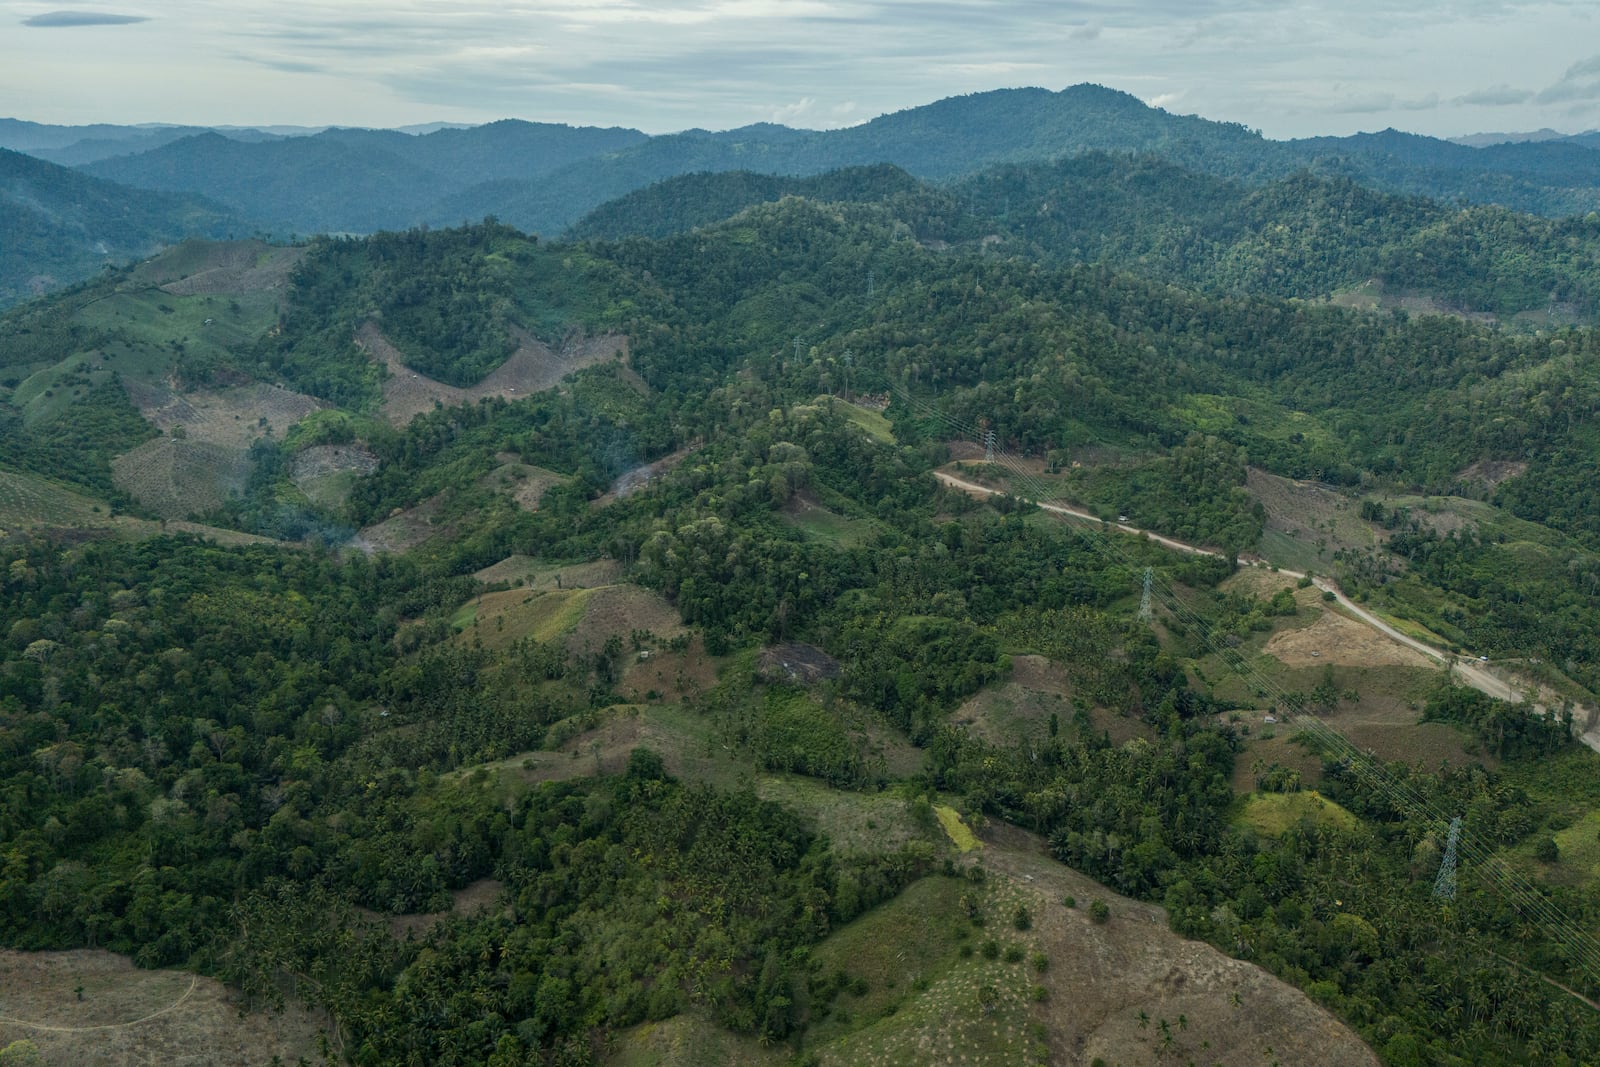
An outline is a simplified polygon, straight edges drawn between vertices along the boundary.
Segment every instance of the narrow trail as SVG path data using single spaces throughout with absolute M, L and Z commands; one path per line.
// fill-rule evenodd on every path
M 61 1033 L 80 1033 L 104 1030 L 115 1030 L 140 1025 L 175 1010 L 187 1001 L 195 990 L 197 983 L 197 976 L 191 976 L 189 986 L 179 998 L 167 1006 L 138 1019 L 117 1023 L 112 1023 L 83 1026 L 58 1026 L 27 1021 L 0 1015 L 0 1024 L 13 1025 L 41 1031 Z
M 1493 698 L 1515 703 L 1525 699 L 1520 691 L 1479 664 L 1457 660 L 1446 651 L 1408 635 L 1353 601 L 1329 579 L 1314 576 L 1311 581 L 1319 590 L 1333 595 L 1335 603 L 1351 617 L 1403 646 L 1420 653 L 1441 665 L 1449 665 L 1455 679 Z M 1108 521 L 1086 511 L 1058 504 L 1035 502 L 1041 510 L 1087 521 L 1131 535 L 1144 537 L 1175 551 L 1224 559 L 1222 552 L 1173 539 L 1120 522 Z M 1004 491 L 969 481 L 944 471 L 934 471 L 939 482 L 972 494 L 993 496 L 1005 495 Z M 1580 742 L 1600 753 L 1600 730 L 1585 730 L 1578 735 Z M 1279 567 L 1277 573 L 1298 580 L 1307 576 L 1303 573 Z M 1240 559 L 1240 564 L 1256 567 L 1268 566 L 1264 561 Z M 1550 710 L 1539 704 L 1532 704 L 1536 712 L 1546 714 Z

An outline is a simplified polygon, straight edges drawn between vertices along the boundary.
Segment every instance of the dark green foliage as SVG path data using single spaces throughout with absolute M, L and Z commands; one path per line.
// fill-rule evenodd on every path
M 1496 757 L 1512 759 L 1546 756 L 1573 744 L 1571 711 L 1541 715 L 1526 705 L 1515 705 L 1489 697 L 1479 691 L 1457 686 L 1441 687 L 1430 696 L 1424 708 L 1424 720 L 1455 722 L 1469 728 Z

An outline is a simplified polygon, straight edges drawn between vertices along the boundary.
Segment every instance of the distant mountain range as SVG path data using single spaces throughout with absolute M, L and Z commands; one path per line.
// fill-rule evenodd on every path
M 1095 153 L 1148 158 L 1246 190 L 1263 188 L 1301 173 L 1390 195 L 1427 197 L 1445 204 L 1484 204 L 1544 216 L 1582 216 L 1600 209 L 1600 132 L 1564 137 L 1522 134 L 1479 147 L 1394 131 L 1283 142 L 1268 140 L 1241 125 L 1167 113 L 1116 90 L 1083 84 L 1062 90 L 1010 89 L 953 97 L 839 130 L 807 131 L 771 124 L 653 136 L 631 129 L 582 127 L 508 120 L 467 128 L 435 123 L 399 130 L 282 127 L 213 129 L 179 126 L 53 126 L 0 118 L 0 144 L 32 154 L 31 168 L 8 152 L 0 305 L 186 236 L 260 232 L 281 237 L 454 225 L 489 217 L 550 237 L 575 232 L 614 234 L 623 217 L 652 233 L 725 217 L 728 204 L 797 192 L 829 199 L 828 184 L 789 190 L 780 179 L 812 178 L 848 168 L 898 168 L 864 180 L 882 196 L 893 195 L 904 180 L 952 184 L 1002 166 L 1055 162 Z M 743 173 L 734 186 L 698 187 L 711 200 L 663 203 L 688 187 L 649 192 L 656 183 L 697 173 Z M 571 229 L 602 204 L 643 195 L 579 231 Z
M 273 233 L 354 232 L 458 223 L 491 215 L 528 231 L 557 236 L 598 205 L 660 180 L 694 172 L 742 171 L 801 177 L 847 167 L 891 163 L 920 178 L 945 181 L 997 164 L 1049 160 L 1094 150 L 1154 154 L 1193 171 L 1255 184 L 1305 170 L 1385 191 L 1501 206 L 1544 215 L 1580 214 L 1600 208 L 1600 134 L 1476 147 L 1392 131 L 1348 137 L 1272 142 L 1238 124 L 1170 114 L 1113 89 L 1081 84 L 1064 90 L 1010 89 L 954 97 L 839 130 L 810 132 L 765 123 L 722 132 L 698 130 L 652 137 L 635 130 L 580 128 L 513 121 L 412 135 L 391 131 L 333 129 L 297 137 L 158 131 L 141 134 L 162 144 L 127 143 L 133 151 L 82 163 L 95 176 L 143 188 L 207 195 Z M 64 160 L 104 150 L 102 130 L 93 146 L 58 144 L 46 149 Z

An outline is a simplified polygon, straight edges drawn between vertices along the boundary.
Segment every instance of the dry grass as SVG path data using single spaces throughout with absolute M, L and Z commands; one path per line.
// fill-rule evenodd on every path
M 375 454 L 361 444 L 314 446 L 303 450 L 294 457 L 290 469 L 291 480 L 310 500 L 319 505 L 337 507 L 346 502 L 356 480 L 374 472 L 379 462 Z
M 503 453 L 496 457 L 500 465 L 480 479 L 479 486 L 508 493 L 521 509 L 528 511 L 537 511 L 543 494 L 549 489 L 565 481 L 565 477 L 555 472 L 522 462 L 514 455 Z
M 36 953 L 0 950 L 0 1048 L 23 1039 L 34 1043 L 43 1063 L 89 1067 L 224 1067 L 265 1064 L 277 1055 L 290 1064 L 301 1056 L 317 1061 L 319 1018 L 293 1005 L 282 1013 L 241 1014 L 221 983 L 181 971 L 139 971 L 127 958 L 96 950 Z
M 393 425 L 404 427 L 418 415 L 437 407 L 474 403 L 486 397 L 517 399 L 554 387 L 562 378 L 586 367 L 626 356 L 626 338 L 616 335 L 568 340 L 556 351 L 526 333 L 518 334 L 519 348 L 500 366 L 475 385 L 464 388 L 448 385 L 411 370 L 375 324 L 368 322 L 357 331 L 356 343 L 390 373 L 383 386 L 383 414 Z
M 1382 528 L 1360 519 L 1355 501 L 1323 485 L 1280 477 L 1253 468 L 1248 471 L 1247 489 L 1263 506 L 1267 514 L 1266 531 L 1262 541 L 1263 554 L 1276 563 L 1302 570 L 1331 570 L 1337 551 L 1368 549 L 1382 545 L 1388 536 Z
M 156 285 L 164 291 L 179 296 L 251 293 L 284 289 L 293 268 L 309 250 L 309 246 L 281 247 L 254 240 L 223 242 L 188 241 L 135 268 L 134 279 L 140 283 Z
M 166 519 L 182 519 L 219 508 L 231 494 L 244 491 L 252 467 L 248 452 L 243 449 L 194 440 L 180 440 L 165 436 L 149 441 L 112 461 L 114 483 L 152 512 Z
M 612 1052 L 604 1062 L 610 1067 L 765 1067 L 778 1067 L 792 1062 L 792 1053 L 782 1045 L 763 1048 L 754 1037 L 732 1033 L 713 1021 L 693 1013 L 686 1013 L 658 1022 L 648 1022 L 614 1033 Z
M 384 553 L 401 553 L 415 548 L 435 537 L 452 533 L 454 528 L 439 522 L 444 502 L 444 494 L 438 494 L 409 509 L 397 513 L 382 521 L 359 530 L 351 542 L 351 546 L 369 554 Z
M 1325 665 L 1433 667 L 1433 660 L 1361 623 L 1332 610 L 1322 610 L 1309 624 L 1298 628 L 1278 630 L 1265 645 L 1265 652 L 1291 668 Z M 1305 590 L 1299 599 L 1303 602 L 1312 590 Z
M 165 434 L 181 430 L 190 440 L 243 449 L 262 437 L 272 435 L 282 439 L 289 429 L 306 416 L 328 406 L 322 401 L 275 385 L 257 384 L 231 388 L 180 393 L 168 385 L 124 380 L 125 391 L 143 416 Z
M 1250 1063 L 1370 1065 L 1379 1062 L 1354 1034 L 1297 990 L 1249 964 L 1227 957 L 1205 943 L 1182 940 L 1167 928 L 1163 909 L 1122 897 L 1048 858 L 1039 839 L 1007 826 L 986 835 L 985 866 L 1008 877 L 995 911 L 1005 917 L 1012 897 L 1030 904 L 1034 927 L 1025 935 L 1005 932 L 1050 957 L 1049 969 L 1035 979 L 1048 990 L 1048 999 L 1033 1010 L 1047 1030 L 1054 1062 L 1085 1065 L 1100 1056 L 1108 1063 Z M 1111 920 L 1097 926 L 1086 914 L 1085 902 L 1097 897 L 1110 904 Z M 1159 1047 L 1159 1020 L 1167 1020 L 1176 1045 L 1164 1058 Z M 1066 893 L 1075 896 L 1080 906 L 1069 910 L 1060 903 Z
M 578 563 L 550 563 L 525 555 L 514 555 L 475 573 L 477 579 L 486 583 L 500 582 L 521 583 L 520 587 L 530 591 L 583 588 L 594 588 L 618 583 L 622 580 L 624 569 L 619 561 L 607 559 Z

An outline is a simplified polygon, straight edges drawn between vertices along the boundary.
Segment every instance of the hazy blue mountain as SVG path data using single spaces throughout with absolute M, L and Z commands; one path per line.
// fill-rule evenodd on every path
M 0 308 L 41 292 L 89 277 L 106 264 L 119 263 L 153 254 L 165 245 L 193 236 L 221 237 L 244 226 L 219 205 L 188 194 L 151 192 L 121 186 L 21 153 L 0 149 Z
M 765 123 L 719 132 L 696 130 L 652 138 L 633 130 L 582 128 L 511 121 L 413 136 L 399 131 L 333 129 L 314 136 L 247 145 L 232 137 L 186 138 L 137 155 L 101 160 L 84 168 L 94 175 L 146 188 L 200 192 L 277 232 L 364 231 L 457 223 L 490 215 L 533 233 L 559 234 L 600 204 L 680 174 L 739 171 L 802 177 L 853 166 L 892 164 L 921 179 L 948 180 L 998 164 L 1048 160 L 1094 151 L 1153 154 L 1196 172 L 1254 184 L 1274 180 L 1304 169 L 1387 192 L 1488 204 L 1548 215 L 1582 214 L 1600 207 L 1600 154 L 1578 140 L 1525 142 L 1477 148 L 1391 130 L 1349 137 L 1273 142 L 1242 126 L 1153 109 L 1126 93 L 1089 84 L 1060 90 L 1010 89 L 953 97 L 837 131 L 803 131 Z
M 1001 163 L 1048 160 L 1093 151 L 1154 154 L 1195 172 L 1253 183 L 1280 179 L 1305 168 L 1329 177 L 1344 177 L 1381 191 L 1491 204 L 1547 215 L 1576 214 L 1600 207 L 1600 156 L 1573 142 L 1537 143 L 1478 149 L 1396 131 L 1286 142 L 1269 141 L 1240 125 L 1172 114 L 1149 107 L 1128 93 L 1082 84 L 1057 92 L 1040 89 L 1011 89 L 956 97 L 880 117 L 860 127 L 812 133 L 765 125 L 714 134 L 698 130 L 652 139 L 608 156 L 580 161 L 535 182 L 497 181 L 457 194 L 441 204 L 432 221 L 446 223 L 488 213 L 533 232 L 558 233 L 600 204 L 663 179 L 687 173 L 740 171 L 801 177 L 847 166 L 891 163 L 922 179 L 949 179 Z
M 211 132 L 178 140 L 145 153 L 101 160 L 84 168 L 90 174 L 144 188 L 200 192 L 275 232 L 360 232 L 406 228 L 438 217 L 432 207 L 449 194 L 490 179 L 531 179 L 589 156 L 610 152 L 647 139 L 640 131 L 574 127 L 509 120 L 467 129 L 447 128 L 419 136 L 392 130 L 330 129 L 315 135 L 250 143 Z M 473 201 L 463 217 L 479 218 L 493 209 Z

